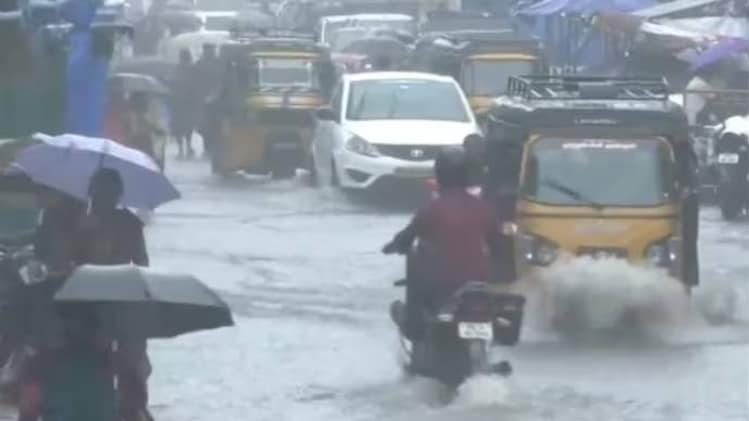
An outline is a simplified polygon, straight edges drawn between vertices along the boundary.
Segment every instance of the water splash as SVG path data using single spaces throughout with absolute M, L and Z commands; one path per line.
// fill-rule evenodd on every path
M 464 384 L 460 386 L 457 396 L 453 404 L 458 407 L 472 407 L 495 406 L 505 405 L 509 402 L 510 396 L 510 388 L 507 379 L 501 377 L 488 375 L 479 375 L 468 379 Z
M 526 310 L 526 327 L 537 332 L 554 332 L 574 335 L 616 331 L 618 335 L 625 333 L 649 336 L 658 334 L 659 330 L 675 326 L 704 325 L 704 321 L 692 303 L 682 284 L 661 270 L 633 266 L 624 261 L 613 259 L 598 260 L 584 257 L 567 260 L 540 272 L 534 277 L 521 281 L 518 290 L 528 298 Z

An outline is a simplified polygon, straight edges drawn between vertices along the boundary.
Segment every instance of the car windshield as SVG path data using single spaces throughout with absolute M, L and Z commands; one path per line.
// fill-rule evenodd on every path
M 236 16 L 210 16 L 205 18 L 205 23 L 204 25 L 206 30 L 215 31 L 228 31 L 235 27 Z
M 672 191 L 672 160 L 668 143 L 656 138 L 640 140 L 620 139 L 574 139 L 542 138 L 532 145 L 528 155 L 523 186 L 524 194 L 529 198 L 545 203 L 560 205 L 629 206 L 652 206 L 660 204 L 668 200 Z
M 261 59 L 258 64 L 259 76 L 258 80 L 260 87 L 278 87 L 289 86 L 311 88 L 317 88 L 319 87 L 314 64 L 310 60 L 300 59 Z
M 465 63 L 462 74 L 462 84 L 467 93 L 475 95 L 498 95 L 505 92 L 509 77 L 529 74 L 533 73 L 535 64 L 532 60 L 475 60 Z
M 405 120 L 435 120 L 468 122 L 469 118 L 466 107 L 456 86 L 450 82 L 404 79 L 400 80 L 382 80 L 358 81 L 351 84 L 347 109 L 347 120 L 377 120 L 390 119 Z
M 367 28 L 357 27 L 355 28 L 342 28 L 333 33 L 330 40 L 330 46 L 333 51 L 340 51 L 353 42 L 363 38 L 371 31 Z

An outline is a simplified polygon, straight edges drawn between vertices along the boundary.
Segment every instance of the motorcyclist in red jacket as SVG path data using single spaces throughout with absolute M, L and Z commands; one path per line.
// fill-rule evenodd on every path
M 435 160 L 435 172 L 440 191 L 438 196 L 416 214 L 407 227 L 401 231 L 382 249 L 385 254 L 408 254 L 411 250 L 415 240 L 419 239 L 419 251 L 411 257 L 420 261 L 416 264 L 419 268 L 408 274 L 406 319 L 410 325 L 412 315 L 420 314 L 418 308 L 424 305 L 431 307 L 441 304 L 465 283 L 475 281 L 490 282 L 492 256 L 499 234 L 495 213 L 483 200 L 469 193 L 466 189 L 469 179 L 469 159 L 463 147 L 444 149 Z M 411 336 L 411 329 L 406 328 L 407 336 Z

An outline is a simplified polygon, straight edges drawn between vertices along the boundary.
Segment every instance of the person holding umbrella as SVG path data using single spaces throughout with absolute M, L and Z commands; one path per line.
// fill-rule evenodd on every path
M 149 262 L 143 230 L 143 225 L 139 218 L 127 209 L 118 207 L 124 191 L 124 184 L 118 171 L 108 168 L 101 168 L 92 177 L 89 190 L 90 198 L 89 209 L 80 218 L 75 239 L 75 267 L 89 264 L 98 265 L 129 265 L 148 266 Z M 119 342 L 118 357 L 121 361 L 118 373 L 121 414 L 124 420 L 140 420 L 147 416 L 147 405 L 148 399 L 147 380 L 151 372 L 151 366 L 147 355 L 145 338 L 129 338 L 131 339 Z

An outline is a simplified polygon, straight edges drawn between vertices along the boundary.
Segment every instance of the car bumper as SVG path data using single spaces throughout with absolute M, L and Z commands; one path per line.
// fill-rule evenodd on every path
M 433 176 L 433 161 L 410 161 L 384 156 L 372 157 L 341 150 L 336 155 L 338 178 L 342 187 L 352 189 L 367 189 L 386 180 L 390 183 L 400 181 L 410 184 L 416 181 L 420 182 Z

